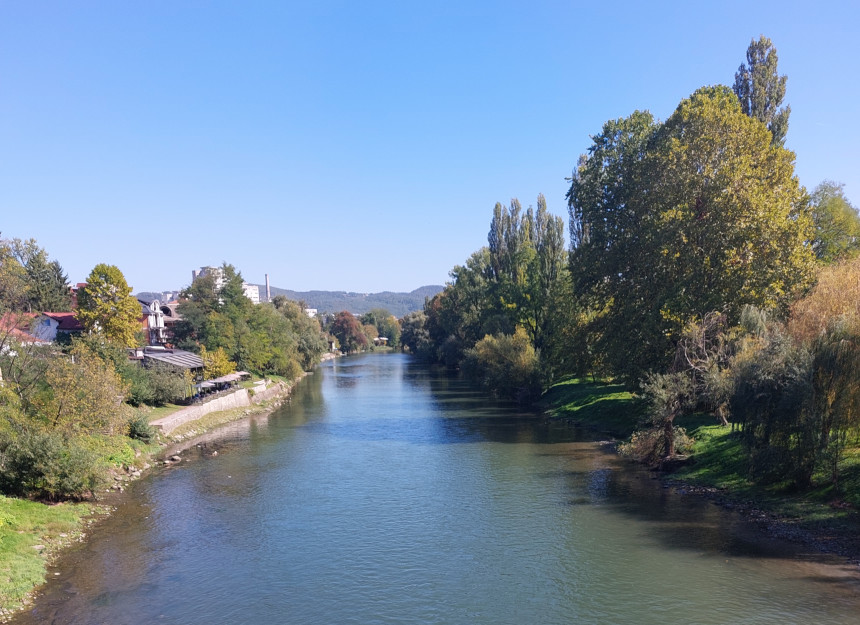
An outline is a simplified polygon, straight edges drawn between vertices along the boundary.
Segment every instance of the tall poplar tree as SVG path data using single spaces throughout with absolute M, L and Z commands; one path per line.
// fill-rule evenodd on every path
M 778 74 L 778 59 L 777 52 L 770 39 L 762 35 L 758 41 L 752 40 L 747 50 L 746 56 L 747 62 L 741 65 L 735 75 L 734 92 L 740 101 L 742 112 L 764 123 L 771 132 L 773 145 L 783 145 L 787 133 L 790 106 L 780 107 L 785 96 L 787 76 Z

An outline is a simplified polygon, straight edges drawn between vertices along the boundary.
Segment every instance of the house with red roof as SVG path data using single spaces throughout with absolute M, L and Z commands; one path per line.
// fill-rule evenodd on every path
M 32 313 L 5 313 L 0 318 L 0 344 L 6 344 L 9 339 L 25 344 L 43 344 L 47 342 L 34 335 L 32 329 L 36 315 Z
M 71 335 L 80 334 L 85 329 L 77 319 L 74 312 L 44 312 L 36 317 L 31 328 L 31 333 L 42 341 L 51 342 L 56 341 L 58 335 L 62 334 Z

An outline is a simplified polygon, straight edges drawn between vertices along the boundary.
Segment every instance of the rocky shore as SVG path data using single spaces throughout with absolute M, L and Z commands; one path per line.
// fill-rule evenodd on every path
M 682 495 L 704 498 L 724 508 L 735 512 L 762 530 L 771 537 L 801 545 L 816 552 L 837 556 L 845 559 L 855 566 L 860 566 L 860 518 L 855 510 L 845 509 L 846 514 L 844 520 L 838 522 L 817 522 L 775 513 L 758 503 L 735 496 L 729 491 L 714 487 L 691 484 L 668 477 L 664 481 L 664 488 L 671 489 Z M 839 506 L 839 502 L 834 502 L 831 506 Z

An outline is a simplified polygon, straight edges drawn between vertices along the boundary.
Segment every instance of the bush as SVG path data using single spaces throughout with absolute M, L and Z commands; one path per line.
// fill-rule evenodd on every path
M 150 443 L 155 437 L 155 429 L 150 425 L 146 416 L 140 413 L 128 421 L 128 430 L 127 434 L 129 438 L 141 441 L 145 443 Z
M 538 355 L 523 328 L 518 328 L 513 335 L 502 334 L 486 336 L 476 344 L 474 348 L 467 350 L 463 366 L 464 373 L 480 382 L 483 387 L 497 397 L 517 400 L 522 403 L 527 403 L 539 397 L 541 390 Z
M 624 455 L 632 458 L 649 466 L 658 466 L 667 456 L 665 432 L 663 426 L 636 431 L 631 437 L 630 441 L 619 446 L 619 451 Z M 684 455 L 692 451 L 694 440 L 686 432 L 684 428 L 675 426 L 673 428 L 675 453 Z
M 7 435 L 0 442 L 0 490 L 5 493 L 21 496 L 30 496 L 53 501 L 65 499 L 82 499 L 91 494 L 107 481 L 106 471 L 99 466 L 97 454 L 89 450 L 78 440 L 58 432 L 35 431 L 25 431 L 15 437 Z
M 127 400 L 129 404 L 133 406 L 148 405 L 154 405 L 155 392 L 151 378 L 146 369 L 136 363 L 131 363 L 123 372 L 123 379 L 129 383 L 129 388 Z

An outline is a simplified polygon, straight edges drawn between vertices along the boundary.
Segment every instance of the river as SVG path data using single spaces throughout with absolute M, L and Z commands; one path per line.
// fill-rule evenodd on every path
M 183 453 L 183 463 L 158 469 L 131 486 L 117 509 L 87 540 L 60 559 L 31 611 L 18 615 L 12 623 L 68 625 L 359 624 L 660 624 L 857 623 L 860 616 L 860 588 L 856 568 L 767 538 L 734 514 L 696 498 L 676 495 L 647 472 L 632 467 L 585 433 L 490 401 L 463 382 L 437 374 L 399 354 L 371 354 L 328 362 L 298 385 L 290 403 L 272 414 L 230 424 Z

